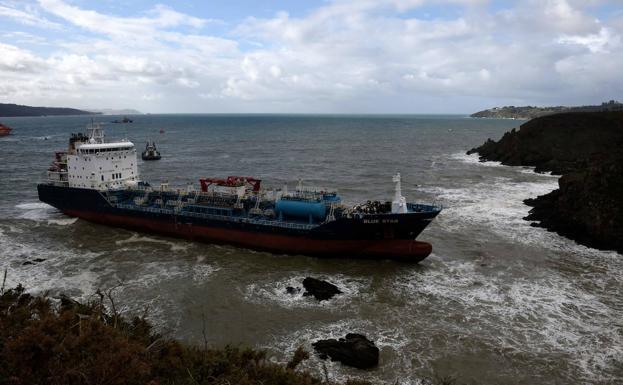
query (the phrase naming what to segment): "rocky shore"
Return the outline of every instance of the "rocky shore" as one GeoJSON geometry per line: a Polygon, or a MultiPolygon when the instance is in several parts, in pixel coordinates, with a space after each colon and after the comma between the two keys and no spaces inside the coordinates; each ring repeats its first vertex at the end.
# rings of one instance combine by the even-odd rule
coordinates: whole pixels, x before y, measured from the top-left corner
{"type": "Polygon", "coordinates": [[[470,150],[467,154],[478,153],[482,160],[499,161],[503,164],[517,166],[533,166],[537,172],[551,172],[562,176],[559,180],[559,188],[546,195],[525,201],[532,209],[525,219],[535,221],[534,225],[546,228],[588,246],[623,253],[623,111],[565,113],[545,116],[534,119],[507,133],[497,142],[490,139],[481,146],[470,150]]]}

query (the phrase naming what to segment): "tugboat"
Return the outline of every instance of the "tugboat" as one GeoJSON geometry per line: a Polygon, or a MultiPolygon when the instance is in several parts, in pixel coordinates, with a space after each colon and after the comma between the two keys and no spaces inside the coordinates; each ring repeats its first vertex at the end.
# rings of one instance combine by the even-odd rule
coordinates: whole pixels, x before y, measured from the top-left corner
{"type": "Polygon", "coordinates": [[[150,160],[157,160],[161,159],[161,155],[159,151],[158,151],[156,147],[155,142],[151,142],[147,141],[145,150],[143,151],[141,155],[143,160],[147,161],[150,160]]]}
{"type": "Polygon", "coordinates": [[[37,185],[39,200],[57,208],[68,215],[107,225],[213,243],[222,243],[277,253],[356,258],[393,259],[418,263],[431,253],[432,247],[429,243],[417,241],[417,237],[441,211],[441,206],[407,202],[402,195],[400,173],[394,176],[394,196],[391,202],[369,202],[353,206],[344,205],[336,191],[323,188],[304,188],[301,182],[292,192],[285,186],[280,189],[262,189],[260,178],[232,176],[223,179],[201,177],[198,190],[192,183],[185,188],[170,188],[167,182],[155,187],[139,178],[134,144],[126,140],[105,143],[101,126],[91,125],[88,135],[75,134],[70,137],[68,151],[56,153],[46,182],[37,185]]]}
{"type": "Polygon", "coordinates": [[[2,136],[6,136],[10,134],[12,130],[13,129],[5,125],[0,123],[0,137],[2,136]]]}

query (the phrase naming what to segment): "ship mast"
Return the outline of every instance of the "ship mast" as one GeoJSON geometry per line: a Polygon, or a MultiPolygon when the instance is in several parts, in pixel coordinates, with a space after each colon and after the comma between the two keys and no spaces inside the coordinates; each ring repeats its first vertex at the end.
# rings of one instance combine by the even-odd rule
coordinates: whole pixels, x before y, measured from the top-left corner
{"type": "Polygon", "coordinates": [[[392,213],[396,214],[399,213],[407,213],[407,206],[405,197],[402,196],[401,189],[401,178],[400,173],[393,176],[393,181],[396,185],[395,186],[395,194],[394,199],[392,202],[392,213]]]}
{"type": "Polygon", "coordinates": [[[104,132],[102,127],[100,123],[92,123],[87,126],[87,130],[90,144],[100,144],[104,143],[104,132]]]}

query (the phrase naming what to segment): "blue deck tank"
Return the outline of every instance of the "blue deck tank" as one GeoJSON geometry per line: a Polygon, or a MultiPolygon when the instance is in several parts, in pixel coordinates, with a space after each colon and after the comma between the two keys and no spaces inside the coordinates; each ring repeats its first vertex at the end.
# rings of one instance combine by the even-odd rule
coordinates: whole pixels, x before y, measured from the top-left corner
{"type": "Polygon", "coordinates": [[[324,220],[326,216],[326,204],[320,201],[298,200],[288,200],[282,199],[275,202],[275,210],[278,216],[280,216],[292,218],[307,219],[311,218],[318,221],[324,220]]]}

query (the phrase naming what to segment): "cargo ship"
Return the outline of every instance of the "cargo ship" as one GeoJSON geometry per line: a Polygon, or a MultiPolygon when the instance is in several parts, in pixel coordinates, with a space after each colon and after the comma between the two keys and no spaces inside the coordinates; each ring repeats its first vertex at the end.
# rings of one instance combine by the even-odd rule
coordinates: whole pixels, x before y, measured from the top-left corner
{"type": "Polygon", "coordinates": [[[336,191],[322,188],[305,187],[299,182],[297,187],[289,191],[288,187],[264,189],[259,178],[240,176],[230,176],[226,178],[200,178],[198,184],[189,184],[183,188],[172,188],[166,182],[154,186],[140,179],[137,162],[137,151],[133,143],[127,140],[106,142],[102,126],[93,124],[88,127],[87,134],[71,134],[67,151],[56,152],[52,163],[47,172],[47,181],[37,185],[39,199],[68,215],[101,224],[199,241],[226,244],[276,253],[355,258],[394,259],[417,262],[427,257],[433,251],[430,243],[416,241],[417,237],[441,211],[441,207],[426,204],[408,203],[401,193],[401,179],[399,173],[393,177],[394,195],[392,202],[369,201],[355,206],[344,205],[336,191]]]}

